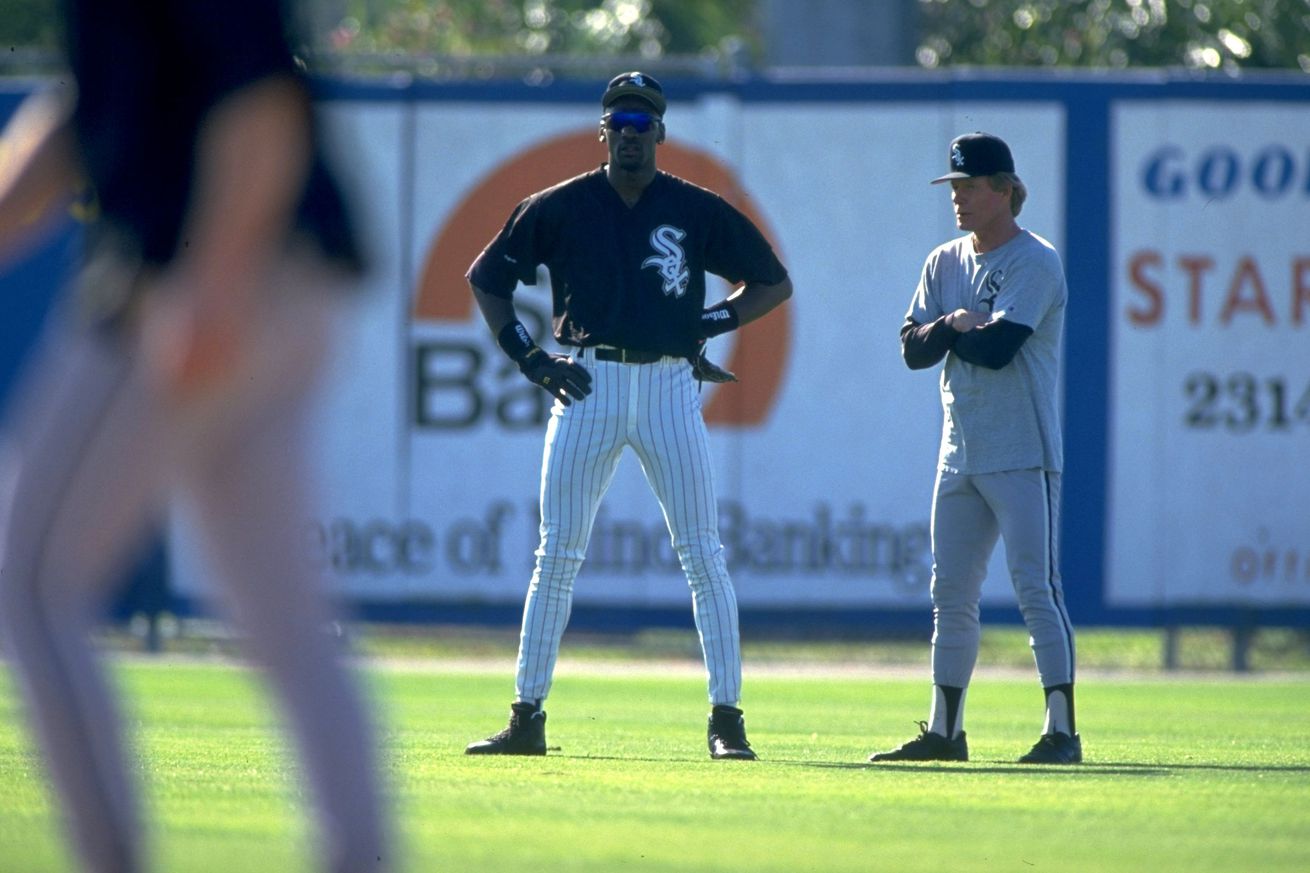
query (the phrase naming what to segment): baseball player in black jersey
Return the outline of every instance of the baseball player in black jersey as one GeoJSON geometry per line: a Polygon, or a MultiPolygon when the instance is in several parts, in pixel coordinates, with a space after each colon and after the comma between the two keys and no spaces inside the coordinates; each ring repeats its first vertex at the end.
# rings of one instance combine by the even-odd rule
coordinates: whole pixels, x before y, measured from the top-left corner
{"type": "Polygon", "coordinates": [[[40,224],[26,219],[53,211],[76,185],[86,182],[96,194],[100,218],[87,229],[87,264],[21,384],[0,445],[0,623],[83,870],[131,873],[147,866],[133,768],[126,760],[114,693],[86,637],[135,549],[173,500],[193,517],[215,586],[254,663],[265,670],[288,718],[318,815],[324,869],[344,873],[391,869],[371,731],[361,697],[326,630],[334,617],[318,577],[298,550],[308,518],[306,423],[310,395],[331,340],[330,290],[363,267],[347,211],[317,146],[309,91],[286,45],[280,3],[263,0],[67,0],[63,18],[76,93],[26,105],[7,133],[8,156],[0,170],[0,245],[7,255],[35,237],[40,224]]]}
{"type": "Polygon", "coordinates": [[[1003,538],[1011,577],[1045,694],[1046,718],[1042,735],[1020,763],[1065,764],[1081,762],[1082,750],[1074,719],[1074,635],[1064,602],[1058,563],[1060,480],[1063,458],[1057,393],[1067,291],[1061,260],[1052,245],[1015,222],[1027,195],[1007,145],[994,135],[975,133],[956,137],[949,149],[949,172],[932,182],[949,182],[958,228],[969,233],[937,247],[928,257],[901,332],[904,360],[911,369],[929,368],[944,360],[940,381],[944,419],[931,517],[934,697],[929,721],[921,723],[921,734],[895,750],[871,755],[871,760],[968,760],[963,706],[980,644],[979,601],[987,565],[998,538],[1003,538]]]}
{"type": "Polygon", "coordinates": [[[757,227],[719,196],[656,168],[656,148],[665,139],[666,98],[658,80],[633,71],[614,77],[603,93],[599,138],[608,147],[608,163],[523,200],[467,273],[472,292],[498,343],[528,378],[555,397],[546,435],[540,487],[541,537],[523,616],[515,698],[506,730],[467,747],[468,754],[542,754],[546,753],[544,701],[549,693],[559,645],[570,614],[574,581],[582,565],[598,507],[626,447],[632,447],[664,512],[676,552],[692,592],[693,610],[707,670],[711,709],[707,735],[710,755],[717,759],[754,759],[739,707],[741,676],[737,605],[718,532],[717,505],[697,380],[733,378],[704,359],[704,341],[757,319],[790,298],[788,274],[757,227]],[[566,357],[538,347],[516,316],[512,296],[518,284],[535,284],[539,264],[551,274],[554,338],[574,351],[566,357]],[[741,286],[726,299],[706,308],[706,271],[741,286]]]}

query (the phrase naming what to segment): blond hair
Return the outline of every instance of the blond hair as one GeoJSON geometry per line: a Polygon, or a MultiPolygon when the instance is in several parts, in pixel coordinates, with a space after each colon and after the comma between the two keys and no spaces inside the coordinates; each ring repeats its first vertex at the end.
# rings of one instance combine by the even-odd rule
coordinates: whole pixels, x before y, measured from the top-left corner
{"type": "Polygon", "coordinates": [[[1011,188],[1011,199],[1010,204],[1012,216],[1017,217],[1020,213],[1027,196],[1026,186],[1017,174],[1006,172],[999,172],[988,177],[989,184],[993,191],[1001,192],[1007,184],[1011,188]]]}

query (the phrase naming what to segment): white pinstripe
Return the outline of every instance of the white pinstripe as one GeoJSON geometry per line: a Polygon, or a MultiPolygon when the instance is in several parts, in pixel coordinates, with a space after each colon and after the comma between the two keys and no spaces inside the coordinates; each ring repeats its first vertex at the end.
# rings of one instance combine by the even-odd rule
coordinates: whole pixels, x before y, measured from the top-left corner
{"type": "Polygon", "coordinates": [[[597,511],[625,448],[631,445],[663,510],[675,550],[693,595],[693,613],[705,657],[710,703],[735,705],[740,697],[741,675],[737,604],[718,533],[717,502],[699,392],[686,359],[667,357],[654,364],[625,364],[595,360],[594,350],[584,349],[575,358],[593,375],[593,391],[589,398],[566,407],[556,402],[547,428],[541,478],[541,538],[523,615],[516,684],[517,700],[543,701],[549,693],[560,643],[571,612],[573,584],[583,562],[597,511]]]}

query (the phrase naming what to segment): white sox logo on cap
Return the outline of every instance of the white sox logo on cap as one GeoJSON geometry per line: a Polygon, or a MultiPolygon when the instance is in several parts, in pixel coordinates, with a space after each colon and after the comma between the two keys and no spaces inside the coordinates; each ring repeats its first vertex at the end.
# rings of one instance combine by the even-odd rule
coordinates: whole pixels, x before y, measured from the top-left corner
{"type": "Polygon", "coordinates": [[[663,116],[667,106],[662,86],[653,76],[637,71],[633,71],[616,75],[607,85],[602,97],[602,106],[607,109],[622,97],[631,97],[639,99],[651,106],[659,116],[663,116]]]}
{"type": "Polygon", "coordinates": [[[949,152],[949,173],[932,180],[933,183],[976,177],[1015,172],[1014,162],[1009,148],[1003,140],[993,135],[981,132],[975,132],[957,137],[952,141],[949,152]]]}

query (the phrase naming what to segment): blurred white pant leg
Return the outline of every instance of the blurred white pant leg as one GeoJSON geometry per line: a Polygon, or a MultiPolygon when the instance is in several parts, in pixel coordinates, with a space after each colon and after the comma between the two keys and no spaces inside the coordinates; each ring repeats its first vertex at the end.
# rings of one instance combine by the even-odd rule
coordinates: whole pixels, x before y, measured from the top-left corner
{"type": "Polygon", "coordinates": [[[125,349],[58,313],[19,386],[0,450],[0,616],[7,653],[18,676],[37,738],[67,819],[70,840],[88,871],[138,870],[142,862],[140,811],[113,692],[88,635],[100,618],[103,606],[157,517],[164,479],[162,427],[159,416],[125,349]]]}
{"type": "Polygon", "coordinates": [[[306,294],[306,286],[325,279],[292,263],[264,293],[259,323],[238,374],[208,402],[187,411],[178,423],[176,445],[182,497],[196,519],[200,542],[229,616],[247,636],[247,651],[254,662],[265,670],[288,718],[318,810],[327,866],[332,871],[386,870],[392,867],[372,728],[361,691],[342,661],[342,651],[328,631],[337,614],[326,594],[325,581],[303,553],[313,500],[313,443],[307,418],[332,339],[332,312],[322,295],[306,294]]]}

